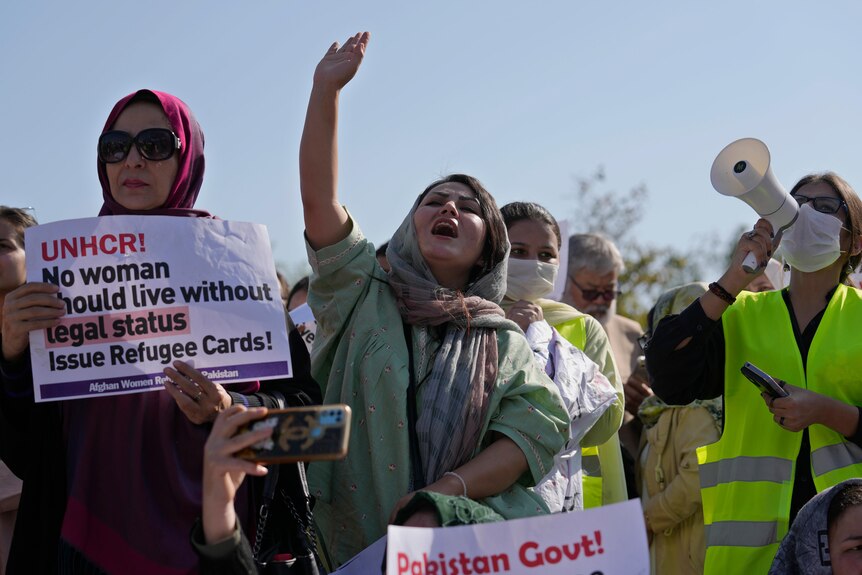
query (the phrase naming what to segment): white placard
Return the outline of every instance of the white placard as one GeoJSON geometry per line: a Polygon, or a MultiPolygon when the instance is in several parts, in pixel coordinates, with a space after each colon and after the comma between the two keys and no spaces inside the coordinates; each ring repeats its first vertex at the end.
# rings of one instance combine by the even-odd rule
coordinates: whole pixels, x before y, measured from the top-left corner
{"type": "Polygon", "coordinates": [[[306,302],[290,311],[289,314],[298,332],[305,343],[307,350],[311,353],[316,332],[317,324],[310,307],[306,302]]]}
{"type": "Polygon", "coordinates": [[[66,306],[66,315],[55,328],[30,332],[30,344],[36,401],[44,401],[139,392],[162,389],[165,381],[163,370],[175,360],[187,361],[216,383],[269,379],[291,375],[289,348],[282,304],[267,231],[263,225],[211,219],[158,216],[116,216],[63,221],[29,228],[26,232],[27,281],[59,284],[60,295],[66,306]]]}
{"type": "Polygon", "coordinates": [[[470,573],[502,573],[516,575],[649,575],[649,554],[640,500],[631,500],[622,503],[570,513],[560,513],[531,518],[476,525],[429,529],[390,526],[388,530],[387,575],[464,575],[470,573]]]}

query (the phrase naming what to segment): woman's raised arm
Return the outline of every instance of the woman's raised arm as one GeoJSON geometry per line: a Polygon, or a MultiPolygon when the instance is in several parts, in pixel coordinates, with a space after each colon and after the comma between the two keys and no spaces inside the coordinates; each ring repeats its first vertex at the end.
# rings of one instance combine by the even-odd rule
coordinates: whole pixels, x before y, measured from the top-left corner
{"type": "Polygon", "coordinates": [[[300,148],[300,184],[307,238],[312,248],[317,249],[334,244],[346,237],[349,232],[347,215],[337,198],[337,135],[338,101],[340,91],[355,75],[362,61],[370,36],[367,31],[351,37],[340,48],[337,42],[332,44],[316,68],[300,148]]]}

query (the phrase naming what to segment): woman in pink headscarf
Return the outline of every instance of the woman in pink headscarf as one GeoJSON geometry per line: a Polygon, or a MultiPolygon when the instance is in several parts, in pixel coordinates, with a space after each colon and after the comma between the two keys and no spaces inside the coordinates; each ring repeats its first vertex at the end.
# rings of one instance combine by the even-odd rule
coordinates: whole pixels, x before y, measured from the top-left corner
{"type": "MultiPolygon", "coordinates": [[[[30,282],[7,296],[3,314],[0,411],[22,430],[31,422],[39,422],[27,437],[26,448],[33,449],[35,436],[38,453],[32,454],[25,479],[25,501],[29,485],[34,485],[29,518],[16,532],[9,572],[185,574],[198,572],[197,558],[188,542],[188,534],[200,510],[203,448],[214,416],[231,405],[277,407],[273,392],[296,396],[296,381],[267,384],[267,394],[256,381],[227,388],[209,381],[197,371],[179,362],[164,371],[174,383],[161,392],[103,397],[34,406],[28,347],[29,331],[54,326],[65,313],[56,285],[30,282]]],[[[180,99],[162,92],[141,90],[120,100],[111,112],[99,139],[97,168],[104,201],[100,215],[159,215],[212,218],[209,212],[193,209],[204,175],[203,134],[191,111],[180,99]]],[[[243,525],[251,525],[247,492],[237,497],[237,511],[243,525]]]]}

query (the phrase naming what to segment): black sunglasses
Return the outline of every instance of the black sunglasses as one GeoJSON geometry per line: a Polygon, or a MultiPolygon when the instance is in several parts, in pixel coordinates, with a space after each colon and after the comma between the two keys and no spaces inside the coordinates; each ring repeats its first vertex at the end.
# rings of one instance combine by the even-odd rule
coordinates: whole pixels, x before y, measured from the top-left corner
{"type": "Polygon", "coordinates": [[[143,158],[153,161],[163,161],[171,157],[175,151],[180,149],[181,141],[171,130],[164,128],[149,128],[141,131],[135,136],[123,131],[114,130],[103,133],[98,139],[98,156],[101,161],[107,163],[117,163],[123,161],[127,156],[133,144],[143,158]]]}
{"type": "Polygon", "coordinates": [[[588,301],[593,301],[601,297],[604,301],[608,302],[612,301],[623,292],[617,289],[598,290],[594,289],[586,289],[579,285],[573,277],[569,275],[569,278],[574,285],[579,289],[584,299],[588,301]]]}
{"type": "Polygon", "coordinates": [[[843,207],[846,211],[846,204],[843,199],[832,197],[816,197],[812,198],[798,194],[792,196],[800,206],[810,202],[814,210],[822,213],[833,214],[843,207]]]}

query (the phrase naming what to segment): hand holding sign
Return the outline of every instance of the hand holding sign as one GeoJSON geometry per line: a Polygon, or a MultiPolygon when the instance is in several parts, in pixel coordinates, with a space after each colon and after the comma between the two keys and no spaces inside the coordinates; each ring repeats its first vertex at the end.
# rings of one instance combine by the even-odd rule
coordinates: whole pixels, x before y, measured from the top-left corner
{"type": "Polygon", "coordinates": [[[211,381],[200,372],[182,361],[175,361],[173,365],[175,369],[167,368],[163,371],[171,381],[165,383],[165,388],[189,420],[197,424],[207,423],[213,421],[219,413],[231,406],[232,401],[230,396],[222,386],[211,381]]]}
{"type": "Polygon", "coordinates": [[[29,331],[54,327],[65,313],[65,307],[62,301],[57,298],[58,287],[48,283],[34,282],[24,284],[6,295],[3,308],[2,337],[2,355],[7,360],[14,360],[20,358],[25,352],[29,346],[29,331]]]}

